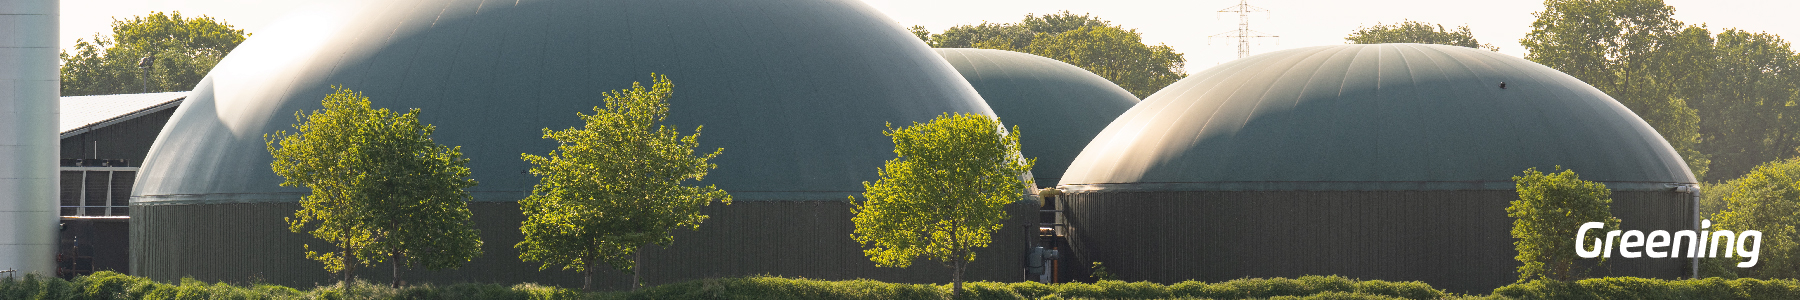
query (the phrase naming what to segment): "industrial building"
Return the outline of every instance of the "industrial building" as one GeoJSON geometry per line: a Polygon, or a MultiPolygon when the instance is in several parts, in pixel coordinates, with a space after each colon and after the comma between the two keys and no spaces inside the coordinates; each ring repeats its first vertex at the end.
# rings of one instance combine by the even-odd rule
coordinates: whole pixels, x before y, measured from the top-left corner
{"type": "MultiPolygon", "coordinates": [[[[1153,94],[1111,123],[1077,157],[1060,182],[1069,211],[1070,241],[1081,258],[1101,262],[1124,280],[1172,283],[1189,279],[1212,282],[1248,277],[1292,277],[1313,274],[1396,281],[1420,280],[1456,292],[1485,291],[1515,281],[1517,263],[1505,208],[1518,197],[1511,179],[1530,167],[1549,173],[1558,165],[1612,188],[1612,211],[1626,229],[1672,230],[1697,228],[1694,188],[1695,180],[1680,157],[1658,133],[1617,101],[1575,78],[1536,63],[1490,51],[1442,45],[1382,44],[1322,46],[1278,51],[1229,62],[1192,75],[1153,94]]],[[[1690,259],[1617,259],[1590,275],[1674,278],[1691,274],[1690,259]]]]}
{"type": "MultiPolygon", "coordinates": [[[[852,239],[849,201],[893,154],[884,124],[906,125],[948,112],[987,114],[1022,128],[1024,155],[1038,159],[1032,174],[1042,188],[1055,184],[1064,195],[1045,201],[1030,195],[1008,210],[1013,217],[964,278],[1012,282],[1035,279],[1027,270],[1034,247],[1064,250],[1050,279],[1083,280],[1089,263],[1102,262],[1123,280],[1163,282],[1334,274],[1363,279],[1420,280],[1456,292],[1486,291],[1516,280],[1507,203],[1517,198],[1511,178],[1527,168],[1567,168],[1613,189],[1613,211],[1627,229],[1695,228],[1695,180],[1667,142],[1617,101],[1566,74],[1514,57],[1477,49],[1411,44],[1320,46],[1279,51],[1230,62],[1194,74],[1139,102],[1132,94],[1079,67],[1030,54],[982,49],[932,49],[866,4],[845,0],[769,2],[529,0],[505,3],[434,0],[353,2],[297,13],[237,47],[191,92],[62,98],[60,145],[0,146],[0,215],[2,229],[23,233],[0,238],[0,271],[19,261],[28,271],[85,272],[110,269],[159,280],[254,281],[301,287],[330,281],[318,262],[305,259],[302,245],[327,246],[308,234],[291,233],[287,225],[306,189],[279,187],[263,137],[296,122],[295,113],[316,109],[334,85],[362,92],[382,109],[420,108],[438,143],[461,147],[477,182],[472,221],[485,243],[482,256],[455,270],[406,272],[410,282],[530,282],[577,287],[580,275],[518,260],[518,204],[536,182],[519,153],[544,154],[556,146],[540,132],[581,125],[575,114],[603,104],[601,94],[662,73],[676,83],[668,124],[688,133],[703,125],[700,150],[725,149],[704,183],[729,191],[737,201],[704,209],[711,217],[697,230],[677,230],[673,246],[646,248],[639,273],[651,285],[703,278],[764,274],[834,280],[863,278],[894,282],[943,282],[950,269],[925,261],[907,269],[876,268],[852,239]],[[61,214],[60,245],[44,223],[61,214]],[[10,185],[58,187],[40,191],[10,185]]],[[[1615,260],[1592,275],[1672,278],[1692,274],[1690,259],[1615,260]]],[[[37,102],[0,97],[0,130],[50,126],[57,109],[37,102]]],[[[630,275],[605,271],[595,277],[602,289],[626,289],[630,275]]],[[[387,278],[386,268],[363,268],[360,278],[387,278]]]]}
{"type": "MultiPolygon", "coordinates": [[[[348,3],[324,12],[303,12],[258,33],[231,53],[191,92],[160,134],[139,172],[131,206],[131,271],[158,280],[261,281],[298,286],[329,281],[327,272],[303,256],[302,245],[326,246],[309,235],[289,232],[283,218],[292,216],[305,189],[278,187],[281,179],[270,171],[263,135],[288,128],[297,112],[320,109],[319,101],[336,85],[364,93],[377,107],[422,110],[421,120],[436,126],[436,142],[461,147],[479,185],[471,189],[473,222],[484,241],[484,255],[456,270],[408,272],[410,280],[436,282],[534,282],[575,287],[581,276],[518,260],[520,212],[516,204],[536,182],[519,154],[549,152],[557,143],[541,138],[541,130],[580,126],[577,115],[603,103],[601,93],[664,74],[675,83],[668,123],[687,133],[704,124],[700,149],[724,148],[704,182],[731,192],[736,202],[707,208],[708,220],[696,231],[678,230],[670,248],[650,247],[643,256],[641,275],[647,285],[702,278],[767,274],[825,279],[865,278],[901,282],[937,282],[949,277],[949,269],[925,262],[908,269],[876,268],[849,237],[852,228],[848,201],[893,153],[884,125],[925,121],[945,112],[993,114],[981,98],[952,67],[904,29],[858,1],[715,2],[711,1],[526,1],[505,3],[431,0],[348,3]]],[[[1021,277],[1022,252],[1033,239],[1035,199],[1015,205],[1018,216],[972,267],[967,279],[1013,281],[1021,277]]],[[[619,272],[605,272],[594,281],[621,290],[631,279],[619,272]]],[[[365,278],[386,278],[385,268],[366,268],[365,278]]]]}
{"type": "Polygon", "coordinates": [[[154,93],[60,97],[60,173],[58,207],[60,219],[56,251],[56,275],[65,278],[106,270],[129,273],[128,254],[129,198],[136,175],[157,134],[186,96],[186,92],[154,93]]]}

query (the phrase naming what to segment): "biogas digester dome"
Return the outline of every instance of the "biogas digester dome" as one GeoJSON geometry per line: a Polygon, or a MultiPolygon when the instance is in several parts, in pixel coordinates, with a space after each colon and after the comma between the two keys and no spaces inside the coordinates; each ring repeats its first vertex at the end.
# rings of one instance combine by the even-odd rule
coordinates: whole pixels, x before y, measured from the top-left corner
{"type": "MultiPolygon", "coordinates": [[[[1112,123],[1083,150],[1060,181],[1070,206],[1071,240],[1080,259],[1098,261],[1125,280],[1178,281],[1334,274],[1367,279],[1420,280],[1454,291],[1483,291],[1515,281],[1516,254],[1505,209],[1517,197],[1511,177],[1530,167],[1549,173],[1560,165],[1614,190],[1612,209],[1626,229],[1675,230],[1694,228],[1692,195],[1672,188],[1696,183],[1678,155],[1651,127],[1610,97],[1566,74],[1525,60],[1479,49],[1437,45],[1384,44],[1324,46],[1278,51],[1229,62],[1193,75],[1148,97],[1112,123]]],[[[1615,259],[1595,274],[1670,278],[1686,274],[1686,259],[1615,259]]]]}
{"type": "MultiPolygon", "coordinates": [[[[271,172],[262,135],[289,128],[297,111],[313,111],[334,84],[366,93],[379,108],[422,108],[422,120],[437,126],[436,141],[461,147],[479,185],[472,189],[474,222],[485,242],[484,255],[454,271],[408,271],[414,281],[534,282],[574,286],[581,280],[568,271],[538,271],[538,264],[521,262],[515,249],[521,215],[516,204],[535,183],[519,153],[546,153],[557,144],[540,138],[542,128],[560,129],[581,125],[575,114],[602,105],[602,92],[649,80],[652,72],[666,75],[676,84],[668,123],[686,132],[704,124],[700,149],[725,148],[704,183],[729,191],[738,201],[705,209],[711,217],[697,231],[679,230],[671,248],[648,247],[640,271],[648,285],[707,277],[764,274],[830,279],[866,278],[914,282],[942,280],[949,270],[928,264],[907,269],[876,269],[849,237],[852,228],[846,196],[860,193],[862,181],[875,181],[880,164],[892,157],[892,143],[881,133],[885,125],[925,121],[945,112],[992,114],[974,89],[928,47],[875,10],[859,2],[838,0],[764,1],[525,0],[512,2],[427,0],[351,2],[314,13],[302,13],[246,41],[200,83],[164,129],[145,161],[132,202],[132,270],[155,279],[257,280],[290,285],[328,281],[319,264],[303,257],[302,243],[326,246],[308,235],[289,233],[283,219],[296,211],[304,189],[277,187],[281,179],[271,172]]],[[[969,271],[973,280],[1017,280],[1032,218],[1017,218],[969,271]]],[[[606,271],[596,282],[624,289],[630,277],[606,271]]],[[[384,268],[363,268],[365,278],[386,278],[384,268]]]]}
{"type": "Polygon", "coordinates": [[[1088,142],[1118,116],[1138,103],[1138,99],[1127,91],[1106,79],[1081,68],[1056,60],[1026,53],[1001,50],[965,48],[940,48],[934,50],[953,66],[980,94],[986,102],[1007,126],[1020,126],[1022,151],[1025,157],[1037,159],[1032,172],[1039,186],[1053,186],[1060,180],[1065,169],[1088,142]]]}

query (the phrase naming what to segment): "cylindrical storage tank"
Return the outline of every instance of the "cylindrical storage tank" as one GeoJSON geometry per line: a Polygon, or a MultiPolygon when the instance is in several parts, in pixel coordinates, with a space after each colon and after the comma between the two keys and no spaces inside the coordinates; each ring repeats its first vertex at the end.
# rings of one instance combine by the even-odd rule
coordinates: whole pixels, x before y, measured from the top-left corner
{"type": "Polygon", "coordinates": [[[59,0],[21,0],[0,2],[0,24],[6,29],[0,30],[0,271],[11,270],[17,273],[0,274],[1,277],[31,273],[54,275],[58,196],[58,133],[59,65],[57,40],[59,0]]]}
{"type": "MultiPolygon", "coordinates": [[[[271,171],[262,135],[287,128],[297,111],[316,109],[333,84],[363,92],[378,108],[422,108],[421,120],[436,126],[435,141],[461,147],[475,178],[473,220],[485,243],[484,255],[454,271],[409,271],[410,282],[531,282],[579,287],[581,275],[520,261],[516,248],[522,216],[516,203],[537,183],[519,153],[547,154],[557,143],[540,138],[542,128],[561,129],[581,125],[575,114],[603,104],[602,92],[649,81],[651,72],[667,75],[675,84],[668,124],[687,132],[704,124],[699,149],[725,148],[704,182],[730,192],[737,202],[705,209],[710,218],[696,231],[680,229],[671,248],[648,247],[640,272],[647,285],[701,278],[763,274],[824,279],[866,278],[904,282],[947,282],[950,270],[924,261],[908,269],[876,268],[853,240],[848,201],[893,153],[883,125],[926,121],[945,112],[993,114],[967,82],[920,41],[869,6],[850,0],[736,1],[525,0],[512,2],[431,0],[361,1],[293,17],[248,39],[197,85],[163,130],[143,165],[132,204],[132,271],[159,280],[196,279],[307,285],[329,280],[319,263],[304,259],[302,245],[326,246],[308,235],[289,232],[282,218],[292,216],[305,190],[276,186],[282,180],[271,171]]],[[[1003,230],[967,274],[971,280],[1018,280],[1025,230],[1003,230]]],[[[631,276],[604,270],[594,281],[603,288],[624,289],[631,276]]],[[[385,265],[360,274],[365,278],[388,278],[385,265]]],[[[1017,229],[1036,221],[1020,217],[1017,229]]]]}
{"type": "MultiPolygon", "coordinates": [[[[1512,178],[1528,168],[1551,173],[1558,165],[1612,188],[1612,211],[1626,230],[1692,230],[1692,197],[1673,188],[1696,183],[1682,160],[1658,133],[1616,100],[1570,76],[1525,60],[1485,50],[1440,45],[1382,44],[1322,46],[1279,51],[1237,60],[1202,71],[1157,92],[1113,122],[1083,150],[1061,181],[1071,205],[1072,241],[1081,257],[1100,262],[1123,279],[1165,282],[1334,274],[1357,278],[1401,281],[1420,280],[1456,292],[1484,292],[1515,281],[1518,265],[1505,209],[1517,196],[1512,178]]],[[[1687,259],[1615,259],[1589,275],[1673,278],[1687,274],[1687,259]]]]}
{"type": "Polygon", "coordinates": [[[1018,126],[1022,132],[1021,143],[1023,156],[1037,159],[1032,172],[1039,186],[1053,186],[1059,181],[1065,169],[1087,143],[1111,122],[1140,101],[1129,92],[1104,78],[1073,65],[1037,55],[1003,50],[964,48],[939,48],[934,50],[963,76],[1007,126],[1018,126]]]}

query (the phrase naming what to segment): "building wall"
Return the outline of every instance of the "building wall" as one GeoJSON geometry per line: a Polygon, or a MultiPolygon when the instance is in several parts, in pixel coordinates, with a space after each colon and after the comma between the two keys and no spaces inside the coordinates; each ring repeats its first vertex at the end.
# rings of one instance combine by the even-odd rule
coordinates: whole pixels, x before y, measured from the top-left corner
{"type": "MultiPolygon", "coordinates": [[[[866,278],[894,282],[949,282],[950,269],[934,262],[920,261],[908,269],[878,268],[861,253],[862,248],[851,239],[850,205],[842,201],[740,201],[728,206],[714,205],[703,210],[712,217],[697,230],[677,230],[674,243],[667,250],[653,246],[645,253],[643,279],[646,286],[706,278],[763,274],[833,280],[866,278]]],[[[208,281],[244,282],[257,281],[301,287],[330,281],[319,263],[304,258],[303,244],[311,244],[316,249],[331,249],[308,235],[289,232],[283,220],[301,207],[295,202],[268,203],[133,205],[132,250],[132,270],[158,281],[171,282],[186,276],[208,281]]],[[[435,271],[412,270],[402,275],[411,282],[455,283],[460,282],[536,283],[579,288],[582,279],[577,273],[558,269],[538,270],[540,264],[521,262],[514,246],[522,238],[517,229],[524,218],[515,202],[473,202],[473,222],[484,240],[483,255],[457,270],[435,271]]],[[[1022,277],[1023,253],[1030,243],[1026,228],[1034,225],[1033,205],[1014,205],[1009,208],[1015,217],[988,248],[981,251],[967,274],[969,280],[1018,281],[1022,277]]],[[[599,289],[620,290],[629,287],[630,275],[605,269],[597,273],[594,281],[599,289]]],[[[390,278],[388,265],[358,270],[359,277],[380,281],[390,278]]]]}
{"type": "MultiPolygon", "coordinates": [[[[1513,220],[1504,210],[1518,195],[1512,191],[1225,192],[1207,192],[1093,192],[1068,194],[1071,241],[1083,263],[1099,260],[1122,280],[1172,283],[1188,280],[1215,282],[1248,277],[1295,277],[1305,275],[1337,275],[1368,280],[1420,281],[1454,292],[1485,293],[1516,280],[1517,260],[1510,232],[1513,220]]],[[[1688,193],[1614,191],[1613,212],[1626,230],[1692,230],[1692,204],[1688,193]]],[[[1614,259],[1608,268],[1594,269],[1591,276],[1634,276],[1673,279],[1688,273],[1687,259],[1614,259]]]]}
{"type": "Polygon", "coordinates": [[[70,271],[76,271],[83,276],[93,271],[112,271],[129,274],[128,254],[129,250],[128,221],[123,219],[81,219],[77,220],[63,220],[59,234],[60,238],[58,268],[70,271]]]}
{"type": "MultiPolygon", "coordinates": [[[[126,164],[106,167],[85,167],[66,165],[61,168],[59,214],[63,216],[128,216],[126,204],[137,170],[163,126],[176,109],[170,108],[61,139],[60,159],[88,159],[121,160],[126,164]]],[[[129,261],[129,219],[86,219],[66,218],[61,221],[63,229],[58,232],[57,266],[64,278],[107,270],[130,274],[129,261]]]]}
{"type": "Polygon", "coordinates": [[[61,159],[125,159],[128,167],[140,167],[155,139],[176,109],[171,108],[61,139],[61,159]]]}

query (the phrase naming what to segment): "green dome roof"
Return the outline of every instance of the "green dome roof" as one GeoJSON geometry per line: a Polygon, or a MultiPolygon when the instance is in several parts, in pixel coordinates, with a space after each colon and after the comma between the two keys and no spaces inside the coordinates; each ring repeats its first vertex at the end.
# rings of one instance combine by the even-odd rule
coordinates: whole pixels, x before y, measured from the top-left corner
{"type": "Polygon", "coordinates": [[[668,123],[687,133],[704,124],[700,149],[725,148],[714,162],[719,166],[700,184],[714,184],[742,200],[840,200],[861,190],[861,181],[875,181],[878,167],[894,154],[883,125],[926,121],[944,112],[992,113],[975,91],[951,67],[893,21],[858,0],[712,1],[529,0],[513,2],[426,0],[352,2],[317,13],[302,13],[249,39],[214,69],[169,121],[147,157],[137,187],[139,204],[296,201],[304,189],[277,187],[280,180],[271,170],[262,135],[289,128],[296,111],[317,109],[333,84],[363,92],[376,106],[394,109],[421,108],[423,120],[438,127],[434,138],[441,144],[461,146],[479,185],[471,190],[478,201],[512,201],[523,197],[537,179],[522,172],[530,166],[519,159],[521,153],[548,153],[557,143],[541,138],[540,128],[562,129],[581,125],[575,114],[603,104],[601,92],[628,87],[632,81],[649,82],[651,72],[665,74],[676,84],[668,123]]]}
{"type": "Polygon", "coordinates": [[[961,48],[935,48],[979,93],[996,114],[1009,126],[1018,126],[1023,133],[1021,142],[1025,156],[1038,159],[1032,171],[1040,186],[1054,185],[1084,145],[1117,117],[1140,101],[1136,97],[1108,80],[1078,67],[1052,59],[1025,53],[1000,50],[961,48]]]}
{"type": "Polygon", "coordinates": [[[1532,166],[1549,173],[1558,165],[1579,172],[1583,179],[1605,182],[1614,189],[1648,190],[1696,182],[1680,157],[1656,131],[1615,100],[1575,78],[1536,63],[1490,51],[1442,45],[1384,44],[1320,46],[1278,51],[1229,62],[1192,75],[1153,94],[1114,121],[1082,151],[1060,183],[1075,189],[1179,190],[1512,190],[1511,177],[1532,166]]]}

